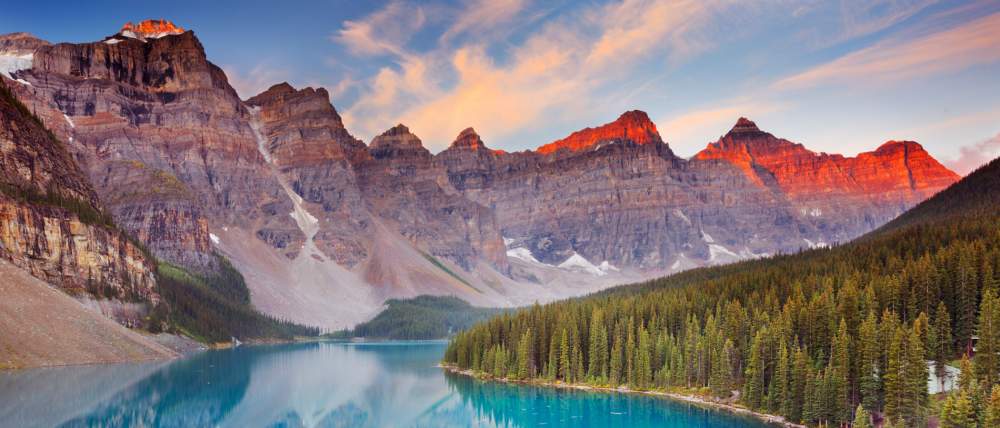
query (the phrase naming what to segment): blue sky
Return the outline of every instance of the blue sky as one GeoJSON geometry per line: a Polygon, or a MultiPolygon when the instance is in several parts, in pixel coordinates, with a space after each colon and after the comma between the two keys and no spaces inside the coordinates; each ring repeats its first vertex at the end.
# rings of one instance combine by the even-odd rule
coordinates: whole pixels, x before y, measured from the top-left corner
{"type": "Polygon", "coordinates": [[[917,140],[937,157],[961,173],[1000,152],[1000,2],[807,0],[578,1],[480,0],[476,1],[370,2],[223,1],[117,2],[96,0],[85,2],[11,2],[0,16],[0,32],[27,31],[50,41],[93,41],[116,32],[124,22],[163,17],[197,33],[212,61],[224,68],[242,97],[249,97],[277,82],[326,87],[351,132],[366,141],[399,122],[407,124],[433,152],[445,148],[464,127],[474,126],[489,146],[510,151],[537,147],[577,129],[610,121],[627,109],[647,111],[675,152],[688,157],[727,131],[740,115],[750,117],[766,130],[816,150],[851,155],[874,148],[891,138],[917,140]]]}

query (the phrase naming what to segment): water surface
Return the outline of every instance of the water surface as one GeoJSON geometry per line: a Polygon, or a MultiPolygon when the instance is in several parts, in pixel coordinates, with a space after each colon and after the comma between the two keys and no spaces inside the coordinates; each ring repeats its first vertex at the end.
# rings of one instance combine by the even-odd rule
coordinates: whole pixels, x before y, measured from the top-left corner
{"type": "Polygon", "coordinates": [[[205,352],[180,360],[161,363],[85,366],[0,372],[0,427],[33,427],[148,426],[157,427],[553,427],[766,427],[755,419],[650,396],[564,390],[478,381],[464,376],[447,374],[435,366],[444,353],[444,342],[369,343],[319,343],[271,346],[245,346],[237,349],[205,352]]]}

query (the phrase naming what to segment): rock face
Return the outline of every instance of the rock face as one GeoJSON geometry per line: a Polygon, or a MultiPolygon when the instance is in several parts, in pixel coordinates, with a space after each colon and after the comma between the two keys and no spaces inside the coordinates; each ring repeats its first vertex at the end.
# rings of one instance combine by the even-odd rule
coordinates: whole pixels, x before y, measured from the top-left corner
{"type": "Polygon", "coordinates": [[[158,301],[151,261],[121,233],[109,226],[102,215],[98,199],[87,178],[61,143],[41,126],[28,110],[16,102],[7,87],[16,83],[0,77],[0,256],[36,277],[73,293],[89,292],[128,300],[154,303],[158,301]]]}
{"type": "Polygon", "coordinates": [[[250,115],[220,69],[207,61],[202,47],[191,31],[145,40],[116,36],[99,43],[43,45],[34,51],[33,68],[18,72],[18,77],[29,83],[18,87],[18,95],[54,129],[67,140],[108,206],[128,232],[141,238],[157,256],[199,271],[213,270],[214,259],[207,251],[211,246],[205,226],[210,219],[245,227],[277,248],[286,248],[303,240],[290,217],[273,215],[279,211],[289,212],[292,206],[265,166],[248,121],[250,115]]]}
{"type": "Polygon", "coordinates": [[[762,131],[751,121],[741,118],[730,132],[690,160],[676,156],[643,111],[630,111],[602,126],[584,129],[532,151],[512,153],[489,149],[472,127],[462,131],[448,149],[434,155],[403,124],[393,127],[366,145],[349,133],[324,89],[297,89],[283,82],[248,100],[240,100],[220,69],[209,62],[195,34],[162,20],[125,26],[119,33],[94,43],[52,45],[22,34],[0,36],[0,55],[16,95],[61,139],[94,186],[89,200],[105,205],[118,224],[145,243],[157,257],[203,272],[216,270],[214,250],[226,254],[247,279],[254,305],[272,316],[339,329],[373,316],[386,298],[451,293],[478,305],[520,305],[594,291],[606,286],[703,265],[729,262],[850,239],[879,225],[957,179],[914,142],[891,142],[854,158],[816,153],[762,131]]]}
{"type": "Polygon", "coordinates": [[[957,181],[960,177],[937,162],[918,143],[889,141],[874,151],[862,153],[852,158],[839,155],[813,152],[803,146],[761,131],[755,123],[741,117],[732,130],[695,156],[699,160],[723,160],[739,168],[748,179],[758,185],[770,189],[775,195],[784,196],[800,215],[821,231],[825,242],[846,241],[885,223],[914,205],[957,181]]]}

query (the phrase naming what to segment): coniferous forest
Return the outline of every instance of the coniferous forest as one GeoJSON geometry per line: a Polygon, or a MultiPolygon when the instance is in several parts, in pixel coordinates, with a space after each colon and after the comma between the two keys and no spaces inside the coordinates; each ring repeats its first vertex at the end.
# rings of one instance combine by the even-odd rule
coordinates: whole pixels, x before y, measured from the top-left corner
{"type": "Polygon", "coordinates": [[[1000,426],[1000,201],[1000,160],[994,161],[890,224],[850,244],[713,268],[699,269],[640,284],[497,316],[455,336],[447,350],[444,363],[488,377],[650,390],[687,391],[736,402],[748,408],[811,425],[867,425],[884,420],[884,426],[923,426],[936,418],[942,427],[1000,426]],[[949,365],[962,369],[956,387],[944,397],[929,397],[929,375],[945,376],[949,365]]]}

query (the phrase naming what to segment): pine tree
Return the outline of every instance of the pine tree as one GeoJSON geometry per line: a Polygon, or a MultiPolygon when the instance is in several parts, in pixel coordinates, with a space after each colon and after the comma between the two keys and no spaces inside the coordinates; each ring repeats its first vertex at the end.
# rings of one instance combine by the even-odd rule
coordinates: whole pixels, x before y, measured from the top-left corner
{"type": "Polygon", "coordinates": [[[769,390],[768,398],[769,404],[769,411],[773,413],[779,413],[784,414],[785,409],[791,406],[788,399],[789,355],[786,343],[783,340],[779,345],[777,362],[774,368],[769,390]]]}
{"type": "Polygon", "coordinates": [[[911,406],[908,400],[906,375],[907,361],[907,335],[903,328],[897,327],[888,346],[888,354],[886,371],[883,377],[885,389],[885,402],[884,413],[888,419],[897,420],[907,413],[911,406]]]}
{"type": "Polygon", "coordinates": [[[636,366],[636,386],[642,390],[648,387],[652,377],[651,357],[652,351],[652,344],[648,333],[644,327],[640,326],[639,337],[639,344],[637,349],[636,366]]]}
{"type": "Polygon", "coordinates": [[[810,364],[808,354],[801,348],[796,345],[794,356],[792,369],[791,388],[791,408],[786,415],[790,420],[797,422],[804,420],[804,412],[805,400],[808,387],[808,380],[810,364]]]}
{"type": "Polygon", "coordinates": [[[933,338],[933,342],[932,351],[930,355],[934,362],[935,375],[939,379],[940,385],[940,390],[944,390],[944,385],[945,379],[948,373],[947,368],[947,364],[954,353],[954,347],[951,334],[951,319],[947,308],[943,302],[939,302],[936,311],[933,325],[931,329],[933,338]]]}
{"type": "Polygon", "coordinates": [[[849,402],[848,392],[850,387],[851,347],[851,340],[846,321],[842,319],[832,345],[830,365],[832,372],[831,398],[833,402],[832,415],[833,420],[839,422],[846,422],[850,420],[852,407],[849,402]]]}
{"type": "Polygon", "coordinates": [[[992,290],[986,290],[983,294],[979,312],[978,333],[979,338],[977,343],[974,361],[977,378],[982,386],[990,388],[997,383],[997,377],[1000,372],[1000,359],[997,354],[1000,350],[1000,303],[992,290]]]}
{"type": "Polygon", "coordinates": [[[908,423],[913,426],[924,425],[928,396],[927,384],[928,374],[928,368],[924,354],[925,346],[920,337],[921,325],[916,323],[911,330],[908,342],[906,374],[906,393],[909,406],[905,413],[905,417],[908,423]]]}
{"type": "Polygon", "coordinates": [[[559,362],[560,374],[560,379],[566,382],[570,381],[572,374],[571,357],[569,343],[569,336],[565,327],[562,331],[560,343],[560,355],[559,362]]]}
{"type": "Polygon", "coordinates": [[[976,412],[966,391],[959,391],[949,395],[944,404],[942,410],[940,417],[940,427],[945,428],[963,428],[976,427],[977,423],[976,412]]]}
{"type": "Polygon", "coordinates": [[[995,385],[992,389],[984,411],[983,422],[983,427],[1000,427],[1000,385],[995,385]]]}
{"type": "Polygon", "coordinates": [[[881,400],[881,375],[880,364],[882,353],[882,344],[879,337],[877,317],[874,312],[869,312],[869,314],[861,324],[859,328],[859,356],[860,360],[859,367],[859,388],[863,406],[870,412],[878,411],[881,400]]]}
{"type": "Polygon", "coordinates": [[[608,344],[607,331],[603,319],[603,311],[599,309],[595,310],[591,321],[590,332],[589,355],[588,376],[592,379],[597,380],[601,380],[607,377],[608,351],[608,344]]]}
{"type": "Polygon", "coordinates": [[[855,410],[852,428],[872,428],[871,417],[870,415],[860,403],[855,410]]]}
{"type": "Polygon", "coordinates": [[[559,359],[558,344],[558,335],[552,333],[548,355],[547,374],[549,381],[555,381],[558,376],[559,370],[558,357],[559,359]]]}
{"type": "Polygon", "coordinates": [[[517,377],[520,379],[528,379],[535,376],[534,354],[532,349],[534,341],[531,328],[528,328],[522,335],[518,345],[517,355],[518,361],[518,370],[517,377]]]}
{"type": "Polygon", "coordinates": [[[765,337],[765,332],[762,330],[757,333],[752,342],[750,354],[745,373],[745,379],[743,399],[747,406],[752,409],[760,409],[763,403],[765,390],[764,377],[765,364],[763,354],[763,349],[765,337]]]}
{"type": "Polygon", "coordinates": [[[622,346],[622,339],[620,335],[616,335],[614,341],[611,354],[609,372],[609,379],[611,386],[616,387],[620,386],[622,382],[622,371],[623,367],[622,360],[622,355],[623,351],[622,346]]]}

